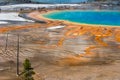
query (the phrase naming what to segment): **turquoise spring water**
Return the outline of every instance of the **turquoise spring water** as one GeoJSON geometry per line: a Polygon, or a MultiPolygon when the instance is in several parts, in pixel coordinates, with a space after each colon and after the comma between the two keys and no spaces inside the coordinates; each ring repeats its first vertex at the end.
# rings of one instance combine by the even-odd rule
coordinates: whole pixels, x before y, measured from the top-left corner
{"type": "Polygon", "coordinates": [[[118,11],[80,11],[74,10],[72,11],[65,11],[55,12],[43,15],[44,17],[57,20],[64,20],[68,21],[73,22],[84,24],[90,24],[101,25],[116,26],[120,26],[120,12],[118,11]]]}

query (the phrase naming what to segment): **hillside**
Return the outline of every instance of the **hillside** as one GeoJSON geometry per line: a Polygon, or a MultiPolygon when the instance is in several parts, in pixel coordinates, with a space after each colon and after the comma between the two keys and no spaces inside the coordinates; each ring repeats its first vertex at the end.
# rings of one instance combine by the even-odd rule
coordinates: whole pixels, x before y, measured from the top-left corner
{"type": "Polygon", "coordinates": [[[0,0],[0,5],[2,5],[13,4],[26,3],[31,3],[31,0],[0,0]]]}

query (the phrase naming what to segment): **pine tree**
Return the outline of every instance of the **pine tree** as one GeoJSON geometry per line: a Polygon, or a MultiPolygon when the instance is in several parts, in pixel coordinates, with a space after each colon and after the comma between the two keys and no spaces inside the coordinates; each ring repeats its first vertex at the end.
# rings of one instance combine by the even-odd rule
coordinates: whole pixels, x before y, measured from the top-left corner
{"type": "Polygon", "coordinates": [[[35,79],[31,76],[35,74],[35,71],[34,73],[32,66],[31,68],[31,64],[29,60],[27,59],[26,59],[23,64],[24,68],[22,75],[23,75],[23,80],[33,80],[35,79]]]}

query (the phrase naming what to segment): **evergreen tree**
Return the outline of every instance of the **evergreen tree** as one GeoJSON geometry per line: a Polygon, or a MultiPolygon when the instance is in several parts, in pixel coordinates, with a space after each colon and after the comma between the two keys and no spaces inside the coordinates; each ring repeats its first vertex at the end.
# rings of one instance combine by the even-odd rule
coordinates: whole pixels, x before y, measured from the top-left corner
{"type": "Polygon", "coordinates": [[[26,59],[23,64],[24,68],[22,75],[23,75],[23,80],[34,80],[32,76],[33,75],[36,73],[34,72],[32,66],[31,68],[31,64],[29,60],[27,59],[26,59]]]}

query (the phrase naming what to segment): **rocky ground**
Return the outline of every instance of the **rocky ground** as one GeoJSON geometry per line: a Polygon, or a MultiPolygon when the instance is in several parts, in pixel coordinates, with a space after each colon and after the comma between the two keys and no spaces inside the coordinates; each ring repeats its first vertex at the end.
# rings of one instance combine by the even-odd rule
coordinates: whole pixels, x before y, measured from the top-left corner
{"type": "MultiPolygon", "coordinates": [[[[22,70],[22,63],[24,59],[29,58],[31,61],[32,65],[35,69],[36,75],[34,76],[35,80],[120,80],[120,71],[119,73],[120,67],[120,51],[119,42],[115,39],[120,40],[114,37],[117,35],[115,32],[117,29],[119,33],[119,28],[111,28],[112,32],[110,33],[115,34],[111,36],[111,35],[105,38],[101,38],[95,39],[98,38],[94,35],[91,35],[87,33],[83,34],[82,33],[86,31],[84,30],[90,31],[86,29],[88,28],[83,28],[83,31],[80,25],[80,29],[74,28],[67,25],[66,26],[61,28],[51,29],[46,26],[46,24],[39,24],[38,27],[34,28],[33,27],[29,28],[24,28],[14,29],[9,31],[3,32],[0,35],[0,80],[19,80],[16,75],[16,62],[17,38],[18,38],[17,34],[21,35],[20,36],[20,70],[22,70]],[[5,47],[6,43],[7,33],[8,35],[7,47],[5,47]],[[77,33],[80,31],[82,35],[79,35],[74,32],[78,32],[77,33]],[[72,28],[73,32],[70,32],[72,28]],[[98,39],[102,39],[102,41],[100,40],[98,39]],[[78,30],[76,31],[73,30],[78,30]],[[105,42],[106,44],[103,43],[105,42]]],[[[93,27],[89,29],[93,30],[97,30],[98,28],[97,29],[93,27]]],[[[97,32],[100,32],[102,28],[101,26],[97,32]]],[[[55,25],[53,22],[49,27],[55,25]]],[[[56,24],[56,26],[58,25],[60,24],[56,24]]]]}

